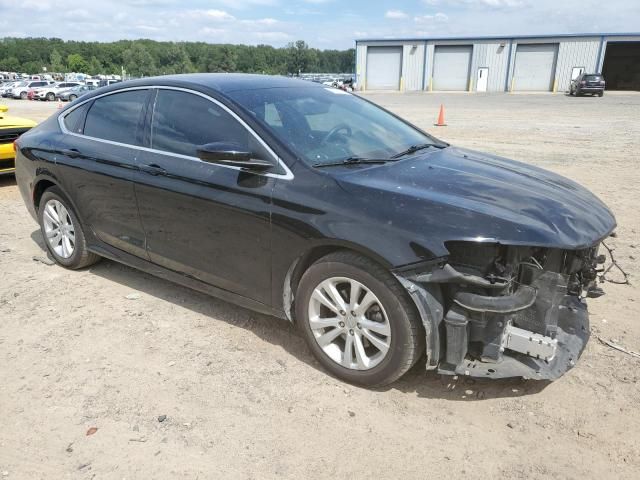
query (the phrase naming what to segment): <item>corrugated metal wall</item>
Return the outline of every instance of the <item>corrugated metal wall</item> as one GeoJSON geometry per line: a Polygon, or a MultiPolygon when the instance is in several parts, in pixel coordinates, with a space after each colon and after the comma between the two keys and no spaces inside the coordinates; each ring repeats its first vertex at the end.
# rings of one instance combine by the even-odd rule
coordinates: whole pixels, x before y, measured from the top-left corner
{"type": "Polygon", "coordinates": [[[403,58],[403,66],[402,70],[403,86],[405,91],[414,91],[422,89],[422,75],[424,63],[424,44],[415,43],[413,44],[404,45],[403,58]]]}
{"type": "Polygon", "coordinates": [[[471,75],[472,81],[472,91],[476,91],[477,73],[478,68],[485,67],[489,69],[487,91],[490,92],[503,92],[505,89],[505,79],[507,74],[507,70],[509,54],[509,42],[506,38],[505,40],[486,41],[481,43],[475,43],[474,47],[475,67],[472,63],[472,71],[471,75]]]}
{"type": "Polygon", "coordinates": [[[481,66],[489,68],[488,92],[502,92],[510,90],[513,78],[515,57],[518,44],[547,43],[558,43],[559,47],[555,71],[556,91],[561,92],[568,90],[572,68],[584,66],[587,71],[601,72],[607,41],[640,41],[639,36],[617,37],[604,37],[601,48],[601,36],[589,36],[585,37],[546,37],[517,39],[437,40],[370,41],[357,42],[356,51],[356,71],[358,83],[361,87],[366,74],[366,53],[367,45],[404,45],[402,70],[403,86],[405,91],[429,89],[433,73],[434,45],[465,45],[474,44],[470,72],[470,91],[476,91],[477,71],[481,66]]]}
{"type": "Polygon", "coordinates": [[[377,41],[370,43],[358,43],[356,51],[356,73],[358,86],[361,88],[366,84],[367,68],[366,62],[368,46],[403,46],[401,78],[402,76],[402,90],[407,91],[422,90],[422,84],[424,64],[424,42],[411,42],[411,43],[396,41],[377,41]]]}
{"type": "Polygon", "coordinates": [[[561,92],[568,91],[571,80],[571,72],[574,67],[584,67],[586,73],[594,73],[598,71],[597,61],[600,44],[600,39],[586,38],[571,38],[560,42],[556,69],[557,92],[561,92]]]}

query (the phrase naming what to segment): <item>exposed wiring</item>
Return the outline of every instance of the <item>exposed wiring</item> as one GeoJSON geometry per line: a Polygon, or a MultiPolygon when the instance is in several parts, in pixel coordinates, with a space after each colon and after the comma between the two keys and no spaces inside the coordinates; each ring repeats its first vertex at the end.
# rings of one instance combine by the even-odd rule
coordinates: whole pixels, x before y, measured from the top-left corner
{"type": "Polygon", "coordinates": [[[600,275],[600,283],[607,282],[617,284],[630,285],[629,274],[619,265],[614,257],[613,253],[614,249],[610,248],[604,241],[600,243],[604,246],[608,253],[611,261],[611,263],[600,275]],[[606,277],[606,276],[615,267],[623,276],[625,280],[612,280],[606,277]]]}

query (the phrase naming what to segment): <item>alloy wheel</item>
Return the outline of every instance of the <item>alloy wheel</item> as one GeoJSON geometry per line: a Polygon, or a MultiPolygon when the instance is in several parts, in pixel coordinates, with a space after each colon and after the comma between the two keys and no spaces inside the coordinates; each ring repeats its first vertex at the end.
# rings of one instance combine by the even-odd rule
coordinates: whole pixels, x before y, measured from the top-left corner
{"type": "Polygon", "coordinates": [[[326,355],[339,365],[352,370],[369,370],[380,364],[389,352],[391,343],[391,328],[388,317],[381,302],[375,294],[361,282],[345,277],[331,277],[321,282],[313,291],[308,305],[308,321],[316,341],[326,355]]]}
{"type": "Polygon", "coordinates": [[[75,228],[71,217],[65,206],[59,200],[51,199],[44,205],[43,220],[46,239],[53,251],[60,257],[66,259],[70,258],[73,254],[75,249],[75,228]]]}

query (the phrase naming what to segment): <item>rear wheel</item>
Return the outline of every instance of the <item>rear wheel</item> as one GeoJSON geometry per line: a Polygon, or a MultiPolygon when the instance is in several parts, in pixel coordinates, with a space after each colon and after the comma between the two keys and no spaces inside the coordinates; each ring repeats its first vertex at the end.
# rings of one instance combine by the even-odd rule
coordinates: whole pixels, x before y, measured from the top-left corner
{"type": "Polygon", "coordinates": [[[296,319],[310,349],[318,360],[329,372],[348,382],[369,386],[383,386],[398,379],[412,367],[424,351],[424,334],[421,322],[413,304],[404,289],[388,270],[363,256],[345,251],[331,254],[317,261],[305,272],[300,281],[295,302],[296,319]]]}
{"type": "Polygon", "coordinates": [[[24,91],[20,93],[20,99],[24,100],[27,99],[28,95],[28,93],[24,91]]]}
{"type": "Polygon", "coordinates": [[[46,95],[46,99],[49,101],[55,101],[55,94],[53,93],[49,93],[46,95]]]}
{"type": "Polygon", "coordinates": [[[70,102],[71,100],[71,102],[75,100],[77,97],[76,95],[72,94],[68,96],[69,100],[70,102]]]}
{"type": "Polygon", "coordinates": [[[93,264],[100,260],[99,256],[87,250],[85,238],[81,224],[66,198],[57,187],[51,187],[42,195],[39,206],[38,215],[40,225],[47,249],[58,264],[70,269],[79,269],[93,264]]]}

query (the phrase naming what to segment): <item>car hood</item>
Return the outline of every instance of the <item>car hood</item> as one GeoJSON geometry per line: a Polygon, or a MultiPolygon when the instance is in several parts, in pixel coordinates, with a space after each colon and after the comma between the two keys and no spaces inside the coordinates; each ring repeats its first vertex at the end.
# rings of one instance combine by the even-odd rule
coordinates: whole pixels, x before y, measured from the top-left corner
{"type": "Polygon", "coordinates": [[[422,226],[422,233],[436,237],[443,243],[450,240],[469,240],[571,249],[585,248],[607,236],[617,226],[613,214],[594,194],[571,180],[537,167],[491,155],[454,147],[442,149],[429,149],[418,155],[395,162],[338,175],[338,181],[358,199],[370,197],[374,190],[378,196],[384,195],[390,221],[401,218],[397,228],[414,229],[416,224],[422,226]]]}

